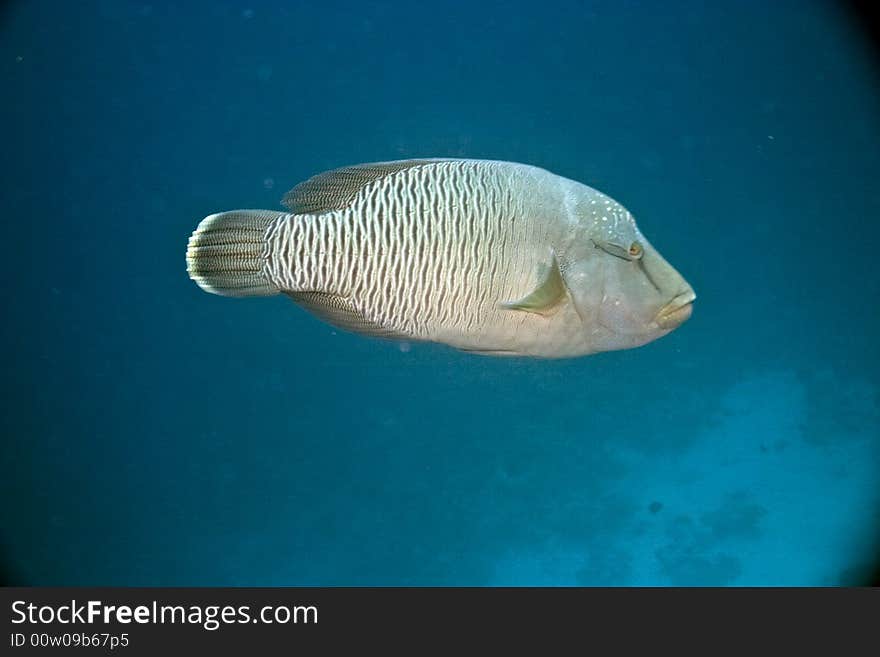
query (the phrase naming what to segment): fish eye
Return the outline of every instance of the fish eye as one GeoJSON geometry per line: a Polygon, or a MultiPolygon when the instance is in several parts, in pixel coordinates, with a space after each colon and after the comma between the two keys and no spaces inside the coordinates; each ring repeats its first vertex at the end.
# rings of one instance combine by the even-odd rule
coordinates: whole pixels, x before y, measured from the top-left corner
{"type": "Polygon", "coordinates": [[[622,245],[616,244],[612,242],[593,240],[594,246],[614,256],[628,261],[639,260],[642,256],[644,251],[642,245],[638,242],[632,242],[628,248],[622,245]]]}

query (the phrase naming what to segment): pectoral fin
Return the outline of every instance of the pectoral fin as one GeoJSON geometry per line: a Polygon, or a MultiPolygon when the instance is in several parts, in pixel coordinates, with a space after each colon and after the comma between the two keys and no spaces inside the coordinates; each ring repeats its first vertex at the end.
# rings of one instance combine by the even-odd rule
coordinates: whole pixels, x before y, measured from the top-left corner
{"type": "Polygon", "coordinates": [[[551,253],[551,261],[549,266],[545,266],[539,278],[541,282],[531,293],[519,300],[500,303],[502,308],[510,310],[518,310],[547,316],[555,312],[565,299],[567,295],[567,289],[564,282],[555,253],[551,253]]]}

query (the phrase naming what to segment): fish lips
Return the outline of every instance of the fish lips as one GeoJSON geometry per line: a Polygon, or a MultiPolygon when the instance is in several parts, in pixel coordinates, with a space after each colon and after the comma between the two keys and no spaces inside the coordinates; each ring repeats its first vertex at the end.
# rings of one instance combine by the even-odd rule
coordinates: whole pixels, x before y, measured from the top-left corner
{"type": "Polygon", "coordinates": [[[696,297],[694,290],[688,290],[679,294],[661,308],[655,317],[654,320],[659,327],[663,329],[672,329],[676,328],[685,322],[692,315],[693,303],[696,297]]]}

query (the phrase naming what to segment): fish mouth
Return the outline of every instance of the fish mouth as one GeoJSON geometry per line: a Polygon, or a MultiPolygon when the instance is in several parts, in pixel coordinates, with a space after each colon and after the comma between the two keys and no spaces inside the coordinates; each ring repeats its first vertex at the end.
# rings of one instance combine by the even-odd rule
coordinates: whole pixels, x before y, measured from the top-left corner
{"type": "Polygon", "coordinates": [[[672,329],[676,328],[682,324],[692,315],[693,303],[696,297],[695,293],[691,289],[679,294],[661,308],[655,317],[654,320],[660,328],[667,329],[672,329]]]}

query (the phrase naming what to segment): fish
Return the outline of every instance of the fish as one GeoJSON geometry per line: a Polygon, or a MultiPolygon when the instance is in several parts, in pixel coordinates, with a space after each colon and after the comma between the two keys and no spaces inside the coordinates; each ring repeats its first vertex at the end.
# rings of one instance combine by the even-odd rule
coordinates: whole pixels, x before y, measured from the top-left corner
{"type": "Polygon", "coordinates": [[[320,173],[292,188],[282,199],[287,210],[232,210],[205,216],[189,238],[186,254],[188,276],[206,292],[232,297],[285,295],[328,324],[359,334],[396,340],[441,343],[476,355],[563,358],[638,347],[668,334],[691,317],[696,292],[642,235],[631,213],[614,199],[591,187],[528,164],[491,160],[432,158],[361,164],[320,173]]]}

